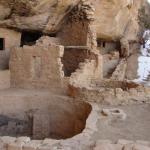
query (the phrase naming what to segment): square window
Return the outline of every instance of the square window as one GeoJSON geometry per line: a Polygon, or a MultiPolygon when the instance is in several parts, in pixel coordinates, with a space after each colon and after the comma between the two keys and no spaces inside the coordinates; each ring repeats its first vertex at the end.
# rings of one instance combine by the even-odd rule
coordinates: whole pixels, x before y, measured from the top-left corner
{"type": "Polygon", "coordinates": [[[4,38],[0,38],[0,50],[4,50],[5,49],[4,44],[5,46],[5,42],[4,38]]]}

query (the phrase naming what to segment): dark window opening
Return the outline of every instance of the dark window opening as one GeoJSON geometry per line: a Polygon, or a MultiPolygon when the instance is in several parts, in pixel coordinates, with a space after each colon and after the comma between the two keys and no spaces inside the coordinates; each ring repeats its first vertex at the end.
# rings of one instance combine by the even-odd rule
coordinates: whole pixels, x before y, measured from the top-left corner
{"type": "Polygon", "coordinates": [[[0,50],[4,50],[5,49],[5,45],[4,47],[5,44],[5,42],[4,38],[0,38],[0,50]]]}
{"type": "Polygon", "coordinates": [[[107,43],[103,42],[103,46],[105,49],[106,44],[107,43]]]}
{"type": "Polygon", "coordinates": [[[30,46],[35,45],[37,40],[43,35],[41,32],[30,32],[24,31],[23,33],[22,31],[21,42],[21,47],[24,45],[29,45],[30,46]]]}
{"type": "Polygon", "coordinates": [[[106,46],[106,42],[101,39],[97,39],[97,45],[98,47],[102,47],[105,48],[106,46]]]}
{"type": "Polygon", "coordinates": [[[101,48],[109,49],[112,50],[110,49],[119,50],[121,49],[121,45],[119,41],[104,41],[104,39],[97,39],[97,46],[101,48]]]}
{"type": "Polygon", "coordinates": [[[50,37],[56,37],[58,35],[56,33],[52,33],[47,35],[50,37]]]}
{"type": "Polygon", "coordinates": [[[120,51],[121,49],[121,44],[118,40],[118,42],[116,42],[116,49],[120,51]]]}
{"type": "Polygon", "coordinates": [[[97,39],[97,46],[100,47],[101,47],[101,45],[102,41],[99,39],[97,39]]]}

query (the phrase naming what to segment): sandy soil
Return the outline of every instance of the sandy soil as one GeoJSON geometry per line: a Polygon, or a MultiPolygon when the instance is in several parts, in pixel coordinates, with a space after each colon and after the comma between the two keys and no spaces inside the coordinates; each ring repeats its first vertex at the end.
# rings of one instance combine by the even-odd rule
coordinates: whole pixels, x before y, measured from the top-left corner
{"type": "MultiPolygon", "coordinates": [[[[94,133],[94,135],[93,137],[97,139],[109,139],[115,142],[116,141],[119,139],[124,139],[136,141],[134,140],[143,140],[150,141],[150,104],[144,104],[142,105],[138,105],[124,106],[116,107],[121,109],[126,113],[127,117],[125,120],[120,120],[112,118],[111,119],[107,116],[100,119],[99,120],[97,124],[98,130],[98,132],[94,133]]],[[[103,108],[107,108],[109,107],[103,106],[100,107],[103,108]]],[[[109,108],[117,108],[112,106],[109,108]]],[[[99,112],[100,114],[102,113],[100,112],[99,112]]]]}

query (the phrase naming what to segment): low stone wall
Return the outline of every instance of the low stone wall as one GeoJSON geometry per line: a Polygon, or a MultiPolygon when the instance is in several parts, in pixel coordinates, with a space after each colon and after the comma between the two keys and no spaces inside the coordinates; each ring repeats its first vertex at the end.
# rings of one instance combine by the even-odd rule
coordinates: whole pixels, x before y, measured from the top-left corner
{"type": "Polygon", "coordinates": [[[1,150],[59,150],[84,150],[82,149],[91,150],[105,150],[103,149],[110,150],[120,150],[124,149],[133,150],[133,149],[140,150],[150,150],[150,142],[146,141],[132,141],[121,139],[117,141],[117,143],[107,140],[101,140],[94,142],[87,143],[87,141],[83,145],[83,143],[78,141],[81,139],[75,140],[59,140],[46,139],[44,140],[30,140],[30,138],[26,137],[15,138],[11,137],[1,137],[0,140],[0,146],[1,150]]]}
{"type": "Polygon", "coordinates": [[[90,58],[86,59],[85,60],[85,61],[80,63],[79,66],[79,68],[73,73],[71,75],[69,84],[77,87],[89,87],[92,80],[101,80],[103,77],[102,72],[103,68],[102,63],[102,59],[101,55],[97,54],[94,55],[98,57],[95,59],[90,58]]]}
{"type": "Polygon", "coordinates": [[[100,73],[100,67],[98,66],[97,65],[95,60],[87,60],[83,63],[80,63],[79,65],[79,69],[75,70],[77,71],[71,75],[70,80],[70,85],[73,85],[81,87],[88,87],[90,84],[92,79],[98,79],[98,76],[100,79],[101,73],[100,75],[101,71],[100,73]]]}
{"type": "Polygon", "coordinates": [[[82,87],[82,88],[78,86],[70,86],[68,92],[70,96],[76,98],[76,99],[90,102],[94,102],[104,104],[114,105],[118,105],[140,103],[150,103],[150,88],[137,85],[137,84],[130,82],[132,83],[116,81],[111,81],[100,81],[99,82],[96,86],[95,83],[92,87],[92,83],[90,87],[82,87]]]}
{"type": "Polygon", "coordinates": [[[91,81],[91,85],[90,86],[94,88],[103,88],[101,87],[106,88],[120,88],[124,90],[127,90],[132,88],[136,88],[140,86],[139,84],[133,82],[129,82],[125,80],[123,81],[109,79],[105,79],[103,80],[93,80],[91,81]]]}

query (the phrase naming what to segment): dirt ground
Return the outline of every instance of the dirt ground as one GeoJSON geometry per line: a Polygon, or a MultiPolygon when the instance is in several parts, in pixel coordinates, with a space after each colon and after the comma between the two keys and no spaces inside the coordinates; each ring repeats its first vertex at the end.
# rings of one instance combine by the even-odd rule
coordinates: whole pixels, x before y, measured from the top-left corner
{"type": "MultiPolygon", "coordinates": [[[[135,105],[125,106],[113,107],[101,106],[102,110],[104,108],[118,108],[122,109],[127,116],[128,117],[124,120],[121,120],[113,118],[111,118],[108,116],[106,116],[100,119],[99,120],[97,124],[98,130],[98,132],[95,132],[93,136],[96,139],[108,139],[114,141],[114,142],[118,140],[119,139],[124,139],[136,141],[137,140],[141,140],[150,141],[150,104],[144,104],[140,105],[135,105]]],[[[99,112],[100,114],[101,116],[101,112],[99,112]]]]}

